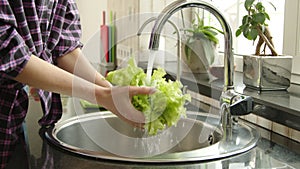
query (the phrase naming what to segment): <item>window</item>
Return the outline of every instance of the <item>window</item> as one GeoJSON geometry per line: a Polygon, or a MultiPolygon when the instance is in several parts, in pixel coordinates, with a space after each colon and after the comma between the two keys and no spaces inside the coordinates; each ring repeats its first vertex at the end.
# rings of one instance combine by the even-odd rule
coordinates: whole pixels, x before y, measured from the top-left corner
{"type": "MultiPolygon", "coordinates": [[[[296,65],[300,62],[300,4],[299,0],[278,0],[274,1],[268,0],[273,3],[276,8],[276,10],[270,5],[266,4],[265,6],[272,20],[268,21],[270,31],[273,36],[274,42],[277,52],[294,56],[293,65],[293,70],[292,83],[300,83],[300,67],[296,65]]],[[[211,3],[219,9],[227,19],[231,27],[233,35],[233,46],[235,54],[250,54],[254,53],[255,49],[255,45],[250,41],[241,36],[237,38],[235,36],[235,32],[240,24],[242,17],[245,13],[244,6],[243,7],[244,0],[228,0],[224,1],[216,0],[205,0],[211,3]]],[[[242,69],[241,57],[236,56],[237,65],[237,69],[240,70],[242,69]]],[[[160,5],[159,9],[166,4],[160,3],[155,3],[156,5],[160,5]]],[[[167,5],[175,0],[168,0],[166,3],[167,5]]],[[[222,44],[220,44],[220,50],[223,50],[222,44]]],[[[220,43],[224,43],[221,40],[220,43]]],[[[156,6],[152,8],[156,8],[156,6]]]]}
{"type": "MultiPolygon", "coordinates": [[[[277,9],[275,11],[272,6],[265,5],[272,20],[268,22],[270,30],[273,36],[274,40],[275,47],[278,53],[280,53],[294,56],[293,63],[292,78],[292,82],[295,83],[300,84],[300,67],[296,65],[300,62],[300,20],[299,22],[300,14],[299,10],[300,8],[300,2],[297,0],[290,0],[288,1],[282,0],[278,1],[271,1],[277,9]]],[[[212,0],[215,6],[217,6],[224,14],[227,18],[231,26],[233,33],[233,35],[240,24],[241,18],[244,14],[243,4],[244,0],[227,0],[226,3],[224,1],[212,0]]],[[[241,36],[237,38],[234,35],[233,45],[235,54],[254,53],[255,47],[252,43],[241,36]]],[[[237,66],[241,69],[241,65],[237,66]]],[[[235,60],[239,61],[239,58],[235,60]]],[[[241,61],[238,62],[241,63],[241,61]]]]}
{"type": "MultiPolygon", "coordinates": [[[[255,51],[255,44],[251,41],[245,39],[242,35],[236,38],[235,36],[235,32],[238,28],[242,21],[242,17],[246,14],[244,7],[244,0],[227,0],[226,1],[213,0],[213,4],[224,14],[231,27],[233,35],[233,46],[235,54],[253,54],[255,51]]],[[[282,53],[283,41],[284,19],[284,12],[285,0],[279,1],[272,1],[277,10],[275,10],[272,5],[265,4],[266,9],[270,16],[271,20],[266,22],[270,25],[269,26],[270,31],[273,36],[274,45],[278,53],[282,53]]]]}

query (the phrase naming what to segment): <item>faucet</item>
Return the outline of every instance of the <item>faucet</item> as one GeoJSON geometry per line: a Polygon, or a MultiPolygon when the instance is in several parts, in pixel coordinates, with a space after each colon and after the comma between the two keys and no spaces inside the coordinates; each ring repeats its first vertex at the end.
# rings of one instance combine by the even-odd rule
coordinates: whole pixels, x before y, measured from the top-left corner
{"type": "Polygon", "coordinates": [[[152,29],[149,46],[149,50],[158,50],[159,44],[160,34],[164,25],[173,14],[178,11],[185,8],[190,8],[195,7],[202,8],[208,11],[214,15],[220,23],[224,33],[225,46],[224,53],[224,85],[222,93],[220,98],[221,116],[221,124],[226,138],[226,131],[231,130],[232,126],[236,119],[234,117],[251,113],[253,108],[253,101],[252,97],[243,95],[235,92],[233,83],[234,79],[234,60],[232,46],[232,33],[231,29],[224,16],[215,7],[208,3],[200,0],[178,0],[165,7],[157,18],[155,24],[152,29]]]}
{"type": "MultiPolygon", "coordinates": [[[[180,81],[181,73],[181,63],[180,65],[181,61],[181,38],[179,29],[176,25],[175,23],[170,20],[167,20],[168,24],[169,22],[171,26],[172,25],[175,30],[175,31],[177,35],[177,69],[176,78],[179,82],[180,81]]],[[[140,36],[143,30],[146,26],[148,24],[156,20],[156,17],[152,17],[148,19],[141,25],[141,26],[137,33],[137,36],[140,36]]],[[[157,47],[156,51],[158,49],[157,47]]]]}

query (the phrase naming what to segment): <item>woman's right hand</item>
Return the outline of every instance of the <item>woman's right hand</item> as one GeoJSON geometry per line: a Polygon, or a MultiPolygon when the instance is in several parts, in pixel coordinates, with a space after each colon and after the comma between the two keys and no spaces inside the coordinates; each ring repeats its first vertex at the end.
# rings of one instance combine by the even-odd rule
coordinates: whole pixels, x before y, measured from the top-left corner
{"type": "Polygon", "coordinates": [[[156,91],[155,88],[147,87],[127,86],[123,86],[125,87],[118,87],[104,88],[98,98],[98,95],[97,98],[97,102],[108,110],[115,114],[116,115],[123,120],[136,127],[143,128],[143,127],[145,123],[145,118],[143,113],[134,108],[135,107],[131,104],[131,100],[134,95],[143,94],[147,95],[152,94],[156,91]]]}

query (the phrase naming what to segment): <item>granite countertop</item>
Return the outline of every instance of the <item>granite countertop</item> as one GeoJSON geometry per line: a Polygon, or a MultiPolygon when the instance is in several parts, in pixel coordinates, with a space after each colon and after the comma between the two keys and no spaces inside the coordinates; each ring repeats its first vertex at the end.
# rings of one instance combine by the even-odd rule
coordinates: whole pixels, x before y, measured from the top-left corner
{"type": "MultiPolygon", "coordinates": [[[[257,90],[245,87],[242,80],[243,76],[241,72],[235,72],[234,77],[234,82],[235,90],[240,93],[253,97],[254,103],[255,108],[253,113],[257,115],[291,128],[295,129],[300,131],[300,85],[295,84],[291,84],[287,91],[264,91],[260,92],[257,90]]],[[[198,93],[217,100],[219,99],[222,91],[224,83],[223,79],[218,79],[211,81],[209,81],[206,75],[201,74],[197,74],[187,73],[183,72],[181,76],[181,80],[184,85],[188,85],[189,89],[198,93]]],[[[176,67],[176,63],[170,62],[165,64],[165,68],[168,73],[175,77],[176,67]]]]}
{"type": "MultiPolygon", "coordinates": [[[[31,100],[29,106],[31,111],[27,116],[25,125],[27,138],[25,142],[27,144],[20,142],[7,169],[43,169],[72,169],[76,168],[85,169],[112,169],[116,168],[139,169],[137,168],[152,169],[156,168],[159,169],[169,169],[198,168],[222,169],[224,168],[229,169],[264,168],[275,168],[296,169],[300,168],[300,144],[287,138],[259,127],[252,126],[263,135],[271,134],[273,139],[271,141],[262,137],[258,142],[257,146],[249,151],[238,155],[227,158],[216,160],[202,162],[180,163],[155,164],[124,162],[105,160],[85,157],[80,155],[67,152],[53,145],[46,140],[37,122],[41,115],[41,110],[38,103],[31,100]],[[283,147],[280,143],[284,142],[283,147]]],[[[64,98],[64,114],[62,120],[74,116],[75,108],[72,98],[64,98]]]]}
{"type": "MultiPolygon", "coordinates": [[[[24,126],[26,130],[26,139],[18,143],[18,145],[9,164],[8,169],[39,169],[43,168],[48,169],[72,169],[76,168],[85,169],[111,169],[118,168],[139,169],[137,168],[152,169],[156,168],[159,169],[176,169],[191,168],[228,169],[265,168],[263,169],[272,168],[296,169],[300,168],[300,144],[297,142],[265,129],[254,125],[242,120],[240,121],[255,128],[263,136],[258,142],[256,147],[244,153],[227,158],[203,162],[156,164],[135,163],[129,162],[123,162],[90,158],[68,152],[57,147],[48,142],[45,138],[43,132],[40,128],[37,122],[42,114],[40,103],[36,102],[30,99],[29,112],[26,118],[26,122],[24,126]]],[[[299,129],[300,104],[296,104],[300,101],[299,86],[292,84],[288,91],[259,93],[255,90],[245,89],[241,82],[241,74],[236,73],[235,80],[236,87],[239,91],[244,93],[253,97],[256,105],[261,106],[260,110],[254,113],[289,126],[296,129],[299,129]]],[[[222,80],[217,80],[210,82],[196,74],[191,76],[190,74],[182,74],[182,82],[188,84],[190,88],[206,96],[218,99],[221,93],[223,84],[222,80]],[[191,79],[196,81],[198,83],[190,83],[191,79]]],[[[64,112],[62,120],[73,116],[76,110],[71,98],[67,97],[63,98],[64,112]]]]}

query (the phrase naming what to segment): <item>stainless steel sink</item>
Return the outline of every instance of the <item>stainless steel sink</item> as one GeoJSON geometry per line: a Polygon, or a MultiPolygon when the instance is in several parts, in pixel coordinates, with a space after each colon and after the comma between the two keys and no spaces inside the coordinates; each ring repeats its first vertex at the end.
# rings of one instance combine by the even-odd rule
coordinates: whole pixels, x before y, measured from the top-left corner
{"type": "Polygon", "coordinates": [[[83,156],[104,159],[132,162],[137,162],[160,163],[198,161],[218,159],[242,153],[249,150],[255,146],[260,135],[250,127],[241,123],[233,125],[231,134],[224,139],[222,129],[213,123],[218,124],[218,119],[214,120],[208,120],[204,115],[194,115],[198,112],[186,112],[189,114],[187,118],[182,118],[176,126],[167,129],[154,136],[149,136],[141,129],[134,128],[121,120],[110,112],[105,111],[80,115],[57,123],[55,127],[46,132],[46,137],[50,142],[59,147],[66,150],[83,156]]]}

